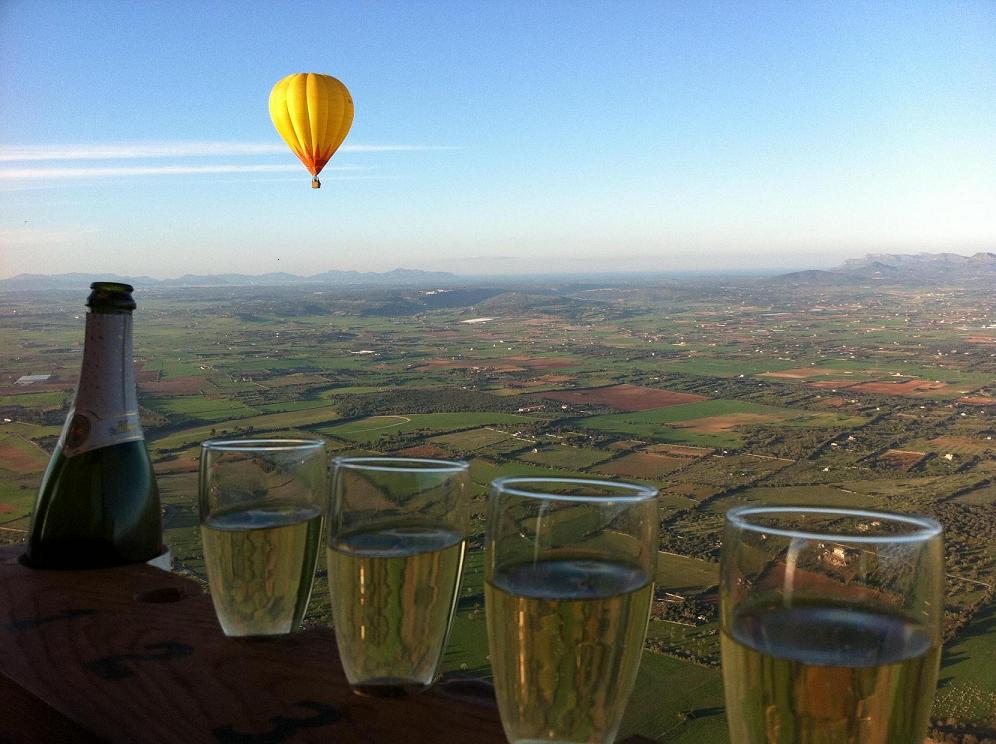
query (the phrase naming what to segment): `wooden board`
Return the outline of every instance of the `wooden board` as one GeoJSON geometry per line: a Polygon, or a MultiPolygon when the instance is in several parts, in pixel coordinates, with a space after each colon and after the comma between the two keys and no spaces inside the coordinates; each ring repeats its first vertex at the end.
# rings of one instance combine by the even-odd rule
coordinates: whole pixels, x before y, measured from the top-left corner
{"type": "Polygon", "coordinates": [[[209,597],[192,581],[143,565],[92,571],[42,571],[25,568],[17,560],[24,546],[0,547],[0,675],[0,693],[16,685],[21,703],[3,712],[5,741],[56,741],[39,723],[46,710],[57,712],[53,731],[80,729],[76,741],[136,742],[140,741],[229,744],[277,744],[281,742],[364,743],[465,741],[486,744],[505,742],[488,684],[447,679],[429,692],[401,700],[360,698],[351,692],[340,665],[331,631],[315,630],[266,639],[230,639],[221,634],[209,597]]]}

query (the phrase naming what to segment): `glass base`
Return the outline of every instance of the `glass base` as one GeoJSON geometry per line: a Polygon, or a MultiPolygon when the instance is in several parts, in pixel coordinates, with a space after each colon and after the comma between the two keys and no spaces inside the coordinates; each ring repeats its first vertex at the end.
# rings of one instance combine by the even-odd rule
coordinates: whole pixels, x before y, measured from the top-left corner
{"type": "Polygon", "coordinates": [[[379,678],[351,684],[354,693],[363,697],[386,698],[402,698],[417,694],[429,688],[432,683],[423,683],[415,680],[392,678],[379,678]]]}

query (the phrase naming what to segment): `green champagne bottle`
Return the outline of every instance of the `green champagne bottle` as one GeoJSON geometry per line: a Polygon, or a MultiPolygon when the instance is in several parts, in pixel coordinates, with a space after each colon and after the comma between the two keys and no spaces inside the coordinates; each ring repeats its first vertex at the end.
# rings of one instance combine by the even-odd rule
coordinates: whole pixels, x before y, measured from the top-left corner
{"type": "Polygon", "coordinates": [[[26,562],[33,567],[71,569],[94,568],[150,561],[163,553],[160,499],[139,416],[132,358],[132,312],[136,306],[130,284],[96,281],[88,298],[82,368],[75,400],[41,483],[31,523],[26,562]]]}

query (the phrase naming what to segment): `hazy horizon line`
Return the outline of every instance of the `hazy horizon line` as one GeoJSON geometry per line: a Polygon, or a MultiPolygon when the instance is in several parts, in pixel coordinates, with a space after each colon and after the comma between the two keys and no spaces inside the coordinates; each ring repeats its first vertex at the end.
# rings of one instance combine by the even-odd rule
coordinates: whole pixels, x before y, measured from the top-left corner
{"type": "Polygon", "coordinates": [[[173,282],[189,277],[239,277],[251,280],[280,275],[306,282],[326,274],[363,275],[384,277],[396,273],[444,275],[448,278],[472,280],[488,279],[504,280],[533,278],[576,277],[602,278],[623,277],[648,277],[652,278],[683,277],[773,276],[804,271],[836,271],[846,269],[851,262],[870,261],[883,257],[914,258],[956,256],[967,261],[979,256],[996,256],[995,252],[983,250],[965,254],[953,251],[885,252],[867,252],[860,257],[838,256],[831,267],[828,260],[821,261],[756,263],[750,266],[731,266],[708,268],[690,268],[596,269],[567,271],[522,269],[518,270],[453,270],[438,268],[417,268],[401,265],[386,270],[343,268],[331,268],[305,273],[284,270],[247,273],[242,271],[220,270],[198,273],[190,271],[169,275],[143,272],[89,271],[74,271],[55,273],[24,271],[8,274],[0,270],[0,281],[78,276],[96,280],[103,276],[109,279],[148,279],[158,282],[173,282]]]}

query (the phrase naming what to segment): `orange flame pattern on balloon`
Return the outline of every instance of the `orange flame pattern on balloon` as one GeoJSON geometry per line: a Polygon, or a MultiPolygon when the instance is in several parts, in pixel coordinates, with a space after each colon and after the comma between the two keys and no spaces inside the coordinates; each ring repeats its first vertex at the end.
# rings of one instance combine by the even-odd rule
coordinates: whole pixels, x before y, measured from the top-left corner
{"type": "Polygon", "coordinates": [[[352,98],[345,85],[334,77],[316,73],[296,73],[281,79],[272,89],[269,100],[270,115],[276,130],[313,176],[317,177],[345,139],[353,120],[354,108],[352,98]]]}

